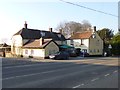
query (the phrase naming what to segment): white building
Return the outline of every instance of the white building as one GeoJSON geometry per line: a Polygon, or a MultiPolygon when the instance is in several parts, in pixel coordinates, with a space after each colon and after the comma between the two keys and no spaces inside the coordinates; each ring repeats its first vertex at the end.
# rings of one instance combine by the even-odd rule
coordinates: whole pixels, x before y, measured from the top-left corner
{"type": "Polygon", "coordinates": [[[67,40],[67,44],[75,47],[76,48],[80,48],[81,50],[81,51],[89,53],[89,55],[102,55],[103,53],[103,41],[97,33],[96,31],[96,27],[95,26],[93,31],[78,32],[77,32],[71,36],[69,40],[67,40]]]}
{"type": "Polygon", "coordinates": [[[49,28],[49,31],[41,30],[31,29],[27,28],[27,24],[25,23],[24,25],[26,26],[13,35],[12,40],[11,48],[11,52],[13,55],[27,57],[25,56],[30,56],[32,53],[32,57],[41,57],[43,58],[48,57],[49,54],[52,54],[57,52],[58,50],[59,52],[59,47],[58,45],[66,44],[66,40],[64,36],[60,33],[52,32],[52,28],[49,28]]]}

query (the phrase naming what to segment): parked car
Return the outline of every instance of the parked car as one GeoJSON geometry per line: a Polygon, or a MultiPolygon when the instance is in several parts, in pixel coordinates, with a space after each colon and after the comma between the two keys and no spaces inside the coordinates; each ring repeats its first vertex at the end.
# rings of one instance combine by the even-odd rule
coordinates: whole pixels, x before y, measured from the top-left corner
{"type": "Polygon", "coordinates": [[[78,56],[80,56],[81,49],[79,48],[74,49],[76,50],[77,57],[78,56]]]}
{"type": "Polygon", "coordinates": [[[76,57],[77,55],[76,50],[67,50],[68,53],[70,57],[76,57]]]}
{"type": "Polygon", "coordinates": [[[81,50],[80,56],[83,56],[88,57],[89,55],[90,54],[86,52],[82,52],[81,50]]]}
{"type": "Polygon", "coordinates": [[[60,60],[65,59],[63,60],[69,59],[69,54],[65,51],[59,51],[61,52],[57,52],[56,54],[49,55],[50,60],[51,59],[55,59],[59,60],[62,59],[60,60]]]}

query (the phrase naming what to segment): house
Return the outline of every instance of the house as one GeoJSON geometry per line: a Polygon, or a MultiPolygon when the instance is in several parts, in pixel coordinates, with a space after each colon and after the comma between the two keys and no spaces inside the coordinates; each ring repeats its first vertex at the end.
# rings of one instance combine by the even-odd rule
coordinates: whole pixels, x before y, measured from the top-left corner
{"type": "Polygon", "coordinates": [[[0,45],[0,56],[1,56],[5,57],[6,55],[7,52],[8,54],[11,50],[11,49],[10,45],[8,45],[5,43],[1,44],[0,45]]]}
{"type": "Polygon", "coordinates": [[[42,58],[42,59],[46,58],[51,54],[53,54],[59,51],[59,48],[57,43],[50,39],[45,39],[39,38],[41,39],[30,40],[24,44],[23,48],[22,46],[23,54],[21,54],[25,57],[29,57],[42,58]]]}
{"type": "Polygon", "coordinates": [[[70,37],[68,41],[67,39],[67,44],[75,47],[76,48],[80,48],[81,50],[81,51],[89,53],[89,55],[102,55],[103,53],[103,41],[97,33],[96,31],[96,27],[93,27],[95,28],[91,31],[77,32],[70,37]]]}
{"type": "Polygon", "coordinates": [[[11,53],[14,55],[20,56],[22,55],[23,57],[30,56],[32,53],[32,57],[41,57],[43,58],[48,57],[49,54],[52,54],[56,52],[57,51],[59,51],[59,47],[58,45],[66,44],[66,40],[64,36],[60,33],[54,32],[53,33],[52,28],[49,28],[49,31],[42,30],[32,29],[27,28],[27,24],[25,21],[24,27],[25,28],[23,28],[19,31],[13,35],[12,40],[11,49],[11,53]]]}

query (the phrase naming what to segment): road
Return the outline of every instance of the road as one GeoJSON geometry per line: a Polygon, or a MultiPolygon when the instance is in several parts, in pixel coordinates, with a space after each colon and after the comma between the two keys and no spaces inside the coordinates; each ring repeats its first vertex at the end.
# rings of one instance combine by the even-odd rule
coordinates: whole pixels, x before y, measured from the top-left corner
{"type": "Polygon", "coordinates": [[[23,60],[19,59],[15,59],[3,58],[2,61],[2,88],[118,88],[118,65],[118,61],[119,61],[117,57],[96,57],[92,58],[87,57],[89,58],[76,58],[69,60],[44,60],[38,61],[25,59],[23,60]]]}

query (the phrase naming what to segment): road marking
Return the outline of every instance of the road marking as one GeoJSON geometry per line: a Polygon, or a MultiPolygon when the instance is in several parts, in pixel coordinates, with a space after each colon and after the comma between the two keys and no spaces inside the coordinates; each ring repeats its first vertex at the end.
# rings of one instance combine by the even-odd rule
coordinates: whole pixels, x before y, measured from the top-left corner
{"type": "Polygon", "coordinates": [[[31,64],[29,65],[24,65],[14,66],[2,67],[5,68],[12,68],[19,67],[23,67],[34,66],[41,65],[39,64],[31,64]]]}
{"type": "Polygon", "coordinates": [[[4,66],[1,68],[9,68],[7,69],[11,68],[22,67],[23,67],[36,66],[42,65],[46,65],[47,64],[36,63],[35,64],[31,64],[21,65],[23,64],[16,66],[4,66]]]}
{"type": "Polygon", "coordinates": [[[96,78],[91,80],[92,82],[98,80],[100,78],[96,78]]]}
{"type": "Polygon", "coordinates": [[[117,73],[119,71],[117,70],[116,70],[112,73],[117,73]]]}
{"type": "Polygon", "coordinates": [[[73,87],[73,88],[77,88],[84,85],[85,84],[82,84],[78,85],[73,87]]]}
{"type": "Polygon", "coordinates": [[[103,64],[101,63],[92,63],[95,64],[103,64]]]}
{"type": "MultiPolygon", "coordinates": [[[[4,80],[11,79],[21,77],[31,76],[36,75],[49,73],[62,70],[65,69],[65,68],[61,69],[60,69],[48,71],[36,73],[24,75],[17,76],[5,78],[1,79],[4,80]]],[[[82,65],[84,66],[80,66],[83,67],[90,66],[92,65],[82,65]]]]}
{"type": "Polygon", "coordinates": [[[4,78],[1,80],[6,80],[16,78],[20,77],[24,77],[36,75],[48,73],[55,72],[57,70],[51,70],[53,71],[49,71],[38,73],[30,74],[26,75],[16,76],[12,77],[4,78]]]}
{"type": "Polygon", "coordinates": [[[103,75],[105,76],[109,76],[111,74],[105,74],[107,75],[103,75]]]}

